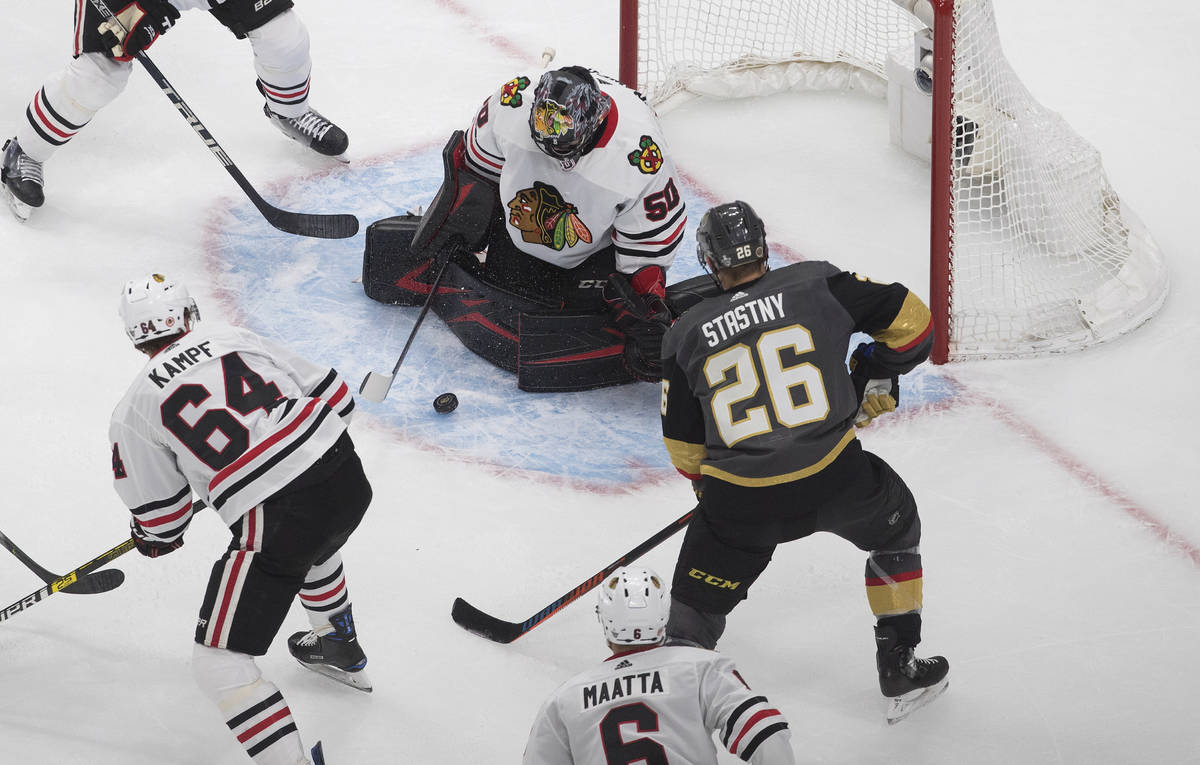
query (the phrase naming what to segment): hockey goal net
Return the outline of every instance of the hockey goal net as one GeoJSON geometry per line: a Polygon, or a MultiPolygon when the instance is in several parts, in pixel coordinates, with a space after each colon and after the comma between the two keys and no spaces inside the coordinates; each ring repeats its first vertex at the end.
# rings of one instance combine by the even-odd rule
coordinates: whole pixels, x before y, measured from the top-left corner
{"type": "Polygon", "coordinates": [[[1111,187],[1097,152],[1058,115],[1039,104],[1024,87],[1002,53],[991,0],[927,0],[919,10],[924,22],[892,0],[622,0],[621,81],[640,90],[660,110],[677,100],[698,95],[721,98],[763,95],[787,89],[858,89],[890,98],[900,85],[889,57],[908,61],[903,77],[916,79],[932,70],[932,86],[921,89],[928,101],[924,110],[926,151],[931,163],[931,256],[929,297],[937,334],[933,361],[1033,356],[1075,350],[1116,337],[1141,325],[1162,305],[1169,283],[1161,253],[1138,219],[1111,187]]]}

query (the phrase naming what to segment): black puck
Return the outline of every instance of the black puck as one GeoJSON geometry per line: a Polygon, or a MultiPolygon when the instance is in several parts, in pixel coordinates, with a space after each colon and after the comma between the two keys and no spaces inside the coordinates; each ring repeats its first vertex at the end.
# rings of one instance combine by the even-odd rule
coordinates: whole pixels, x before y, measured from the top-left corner
{"type": "Polygon", "coordinates": [[[455,394],[449,392],[438,395],[434,400],[433,405],[434,409],[439,413],[444,414],[450,413],[457,408],[459,402],[455,394]]]}

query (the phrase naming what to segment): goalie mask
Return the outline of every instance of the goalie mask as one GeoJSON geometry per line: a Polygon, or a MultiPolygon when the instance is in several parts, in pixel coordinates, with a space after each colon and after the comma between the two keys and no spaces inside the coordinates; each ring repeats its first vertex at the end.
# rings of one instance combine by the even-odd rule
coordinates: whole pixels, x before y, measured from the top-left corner
{"type": "Polygon", "coordinates": [[[748,203],[735,201],[716,206],[708,210],[701,219],[697,232],[697,257],[702,267],[711,273],[715,279],[718,271],[758,262],[766,262],[768,255],[764,224],[748,203]]]}
{"type": "Polygon", "coordinates": [[[593,76],[585,67],[574,66],[545,72],[538,82],[530,112],[529,125],[533,141],[544,153],[560,161],[574,163],[591,148],[593,140],[608,114],[610,103],[608,97],[601,92],[593,76]]]}
{"type": "Polygon", "coordinates": [[[189,330],[200,317],[196,303],[185,286],[160,274],[152,274],[145,277],[127,282],[122,291],[119,309],[126,333],[136,347],[150,340],[181,334],[189,330]]]}
{"type": "Polygon", "coordinates": [[[670,608],[670,595],[663,581],[651,570],[643,568],[623,568],[606,578],[600,586],[596,612],[608,642],[623,645],[653,645],[663,641],[670,608]]]}

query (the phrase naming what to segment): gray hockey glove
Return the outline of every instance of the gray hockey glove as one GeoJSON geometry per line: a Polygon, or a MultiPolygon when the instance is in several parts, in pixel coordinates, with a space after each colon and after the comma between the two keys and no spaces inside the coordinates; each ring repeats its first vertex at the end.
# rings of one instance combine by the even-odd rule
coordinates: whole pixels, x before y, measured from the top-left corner
{"type": "Polygon", "coordinates": [[[896,411],[899,399],[898,375],[892,373],[872,359],[875,343],[861,343],[851,355],[850,361],[851,377],[860,406],[855,418],[855,427],[865,427],[875,418],[887,412],[896,411]]]}
{"type": "Polygon", "coordinates": [[[180,17],[180,12],[168,0],[135,0],[114,13],[114,18],[103,21],[98,27],[101,38],[108,47],[110,56],[118,61],[129,61],[152,44],[160,35],[165,33],[180,17]]]}

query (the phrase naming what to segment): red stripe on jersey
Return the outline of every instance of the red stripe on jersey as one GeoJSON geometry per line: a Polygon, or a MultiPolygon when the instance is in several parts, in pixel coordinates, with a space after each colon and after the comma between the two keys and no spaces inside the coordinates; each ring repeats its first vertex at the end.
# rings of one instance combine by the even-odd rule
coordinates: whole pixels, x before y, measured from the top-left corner
{"type": "Polygon", "coordinates": [[[932,318],[930,322],[926,327],[914,340],[900,347],[894,348],[893,351],[902,352],[911,349],[926,339],[926,338],[933,329],[932,318]]]}
{"type": "Polygon", "coordinates": [[[343,382],[333,397],[327,400],[327,402],[331,408],[334,408],[338,402],[342,401],[349,391],[347,384],[343,382]]]}
{"type": "Polygon", "coordinates": [[[923,577],[922,569],[918,569],[914,571],[904,572],[889,576],[888,578],[872,577],[866,577],[866,586],[880,586],[895,582],[909,581],[921,578],[923,577]]]}
{"type": "Polygon", "coordinates": [[[138,520],[138,525],[144,528],[159,526],[176,520],[191,510],[192,506],[192,502],[188,501],[184,507],[172,514],[155,519],[149,520],[138,520]]]}
{"type": "Polygon", "coordinates": [[[237,736],[238,741],[243,743],[252,738],[265,729],[270,727],[281,720],[291,716],[290,707],[284,706],[281,710],[266,718],[237,736]]]}
{"type": "Polygon", "coordinates": [[[220,472],[210,482],[209,487],[210,495],[222,483],[238,472],[268,449],[292,433],[312,415],[312,411],[317,405],[323,403],[318,399],[312,399],[306,405],[299,415],[286,427],[277,432],[244,454],[220,472]]]}
{"type": "Polygon", "coordinates": [[[663,239],[651,241],[646,241],[627,239],[624,245],[634,247],[645,247],[666,245],[673,242],[681,237],[686,225],[686,219],[677,226],[678,227],[663,239]]]}
{"type": "Polygon", "coordinates": [[[226,618],[229,614],[230,605],[242,565],[247,554],[245,551],[240,551],[234,555],[229,575],[226,580],[216,621],[213,627],[213,646],[220,644],[220,637],[226,618]]]}
{"type": "Polygon", "coordinates": [[[756,724],[767,717],[778,716],[782,716],[780,712],[776,709],[766,709],[760,711],[752,716],[747,722],[729,748],[730,752],[736,756],[739,743],[742,739],[756,724]]]}
{"type": "Polygon", "coordinates": [[[260,511],[261,505],[253,508],[245,515],[245,539],[243,544],[243,548],[248,551],[255,551],[255,541],[258,531],[258,515],[260,511]]]}
{"type": "Polygon", "coordinates": [[[606,120],[605,130],[596,145],[596,148],[604,148],[612,137],[615,132],[619,116],[616,102],[607,94],[604,95],[609,101],[610,108],[606,120]]]}
{"type": "Polygon", "coordinates": [[[345,589],[346,583],[344,577],[333,590],[320,595],[307,595],[302,592],[298,595],[302,600],[312,602],[317,602],[331,598],[345,589]]]}
{"type": "Polygon", "coordinates": [[[473,126],[468,134],[467,149],[471,156],[477,163],[494,169],[497,173],[503,168],[503,164],[495,161],[482,149],[478,147],[475,138],[475,129],[473,126]]]}

